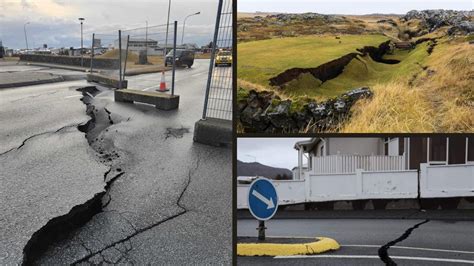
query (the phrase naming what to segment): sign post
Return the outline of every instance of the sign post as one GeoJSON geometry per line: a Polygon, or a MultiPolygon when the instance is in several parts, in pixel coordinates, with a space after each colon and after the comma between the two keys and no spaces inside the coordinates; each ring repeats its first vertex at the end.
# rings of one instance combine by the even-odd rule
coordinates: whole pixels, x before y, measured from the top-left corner
{"type": "Polygon", "coordinates": [[[248,194],[248,202],[249,210],[254,217],[259,220],[258,235],[258,240],[265,240],[265,222],[273,217],[276,212],[278,208],[278,196],[275,188],[271,180],[261,177],[253,181],[250,186],[248,194]]]}

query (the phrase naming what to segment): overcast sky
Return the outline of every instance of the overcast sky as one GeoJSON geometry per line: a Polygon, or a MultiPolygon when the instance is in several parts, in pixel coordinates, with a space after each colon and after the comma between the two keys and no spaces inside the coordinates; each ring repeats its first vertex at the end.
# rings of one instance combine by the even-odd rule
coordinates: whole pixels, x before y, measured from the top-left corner
{"type": "Polygon", "coordinates": [[[473,9],[474,0],[382,0],[302,0],[238,0],[238,11],[243,12],[256,12],[254,11],[269,12],[296,13],[311,12],[326,14],[361,14],[382,13],[403,14],[411,10],[438,9],[469,10],[473,9]]]}
{"type": "MultiPolygon", "coordinates": [[[[85,45],[90,46],[92,32],[115,32],[119,29],[126,29],[140,27],[145,27],[145,21],[148,20],[150,26],[155,25],[165,24],[167,19],[168,0],[37,0],[0,0],[0,38],[5,46],[13,48],[25,48],[24,22],[31,22],[26,26],[28,37],[29,47],[38,47],[45,43],[52,47],[59,47],[80,46],[80,30],[79,17],[85,17],[84,30],[85,45]]],[[[188,15],[200,11],[201,14],[187,19],[186,24],[185,42],[195,42],[201,45],[209,43],[212,39],[218,0],[172,0],[170,21],[178,20],[178,41],[180,41],[183,20],[188,15]]]]}
{"type": "Polygon", "coordinates": [[[275,167],[291,169],[298,165],[298,156],[297,152],[294,148],[294,144],[299,141],[311,139],[309,138],[239,138],[237,141],[237,156],[238,160],[246,162],[252,162],[256,161],[262,164],[275,167]]]}

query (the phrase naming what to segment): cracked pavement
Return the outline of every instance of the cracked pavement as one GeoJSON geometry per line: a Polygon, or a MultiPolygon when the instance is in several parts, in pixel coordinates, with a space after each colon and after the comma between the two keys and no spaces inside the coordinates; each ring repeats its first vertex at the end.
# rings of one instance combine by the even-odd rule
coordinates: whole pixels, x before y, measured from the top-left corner
{"type": "MultiPolygon", "coordinates": [[[[282,259],[270,257],[238,257],[237,265],[287,265],[291,264],[304,265],[427,265],[463,265],[456,261],[464,261],[464,265],[471,265],[465,261],[474,261],[474,247],[471,242],[474,234],[474,221],[401,219],[273,219],[265,223],[267,237],[294,238],[306,241],[317,236],[329,237],[335,239],[342,246],[339,250],[319,255],[310,256],[303,258],[288,258],[282,259]],[[430,258],[433,260],[416,260],[416,258],[430,258]],[[359,256],[358,258],[343,256],[359,256]],[[387,251],[387,258],[383,253],[387,251]],[[382,261],[381,255],[386,260],[382,261]],[[399,257],[409,257],[403,259],[399,257]],[[390,260],[396,264],[391,264],[390,260]]],[[[239,219],[237,223],[237,237],[257,237],[256,229],[258,222],[252,219],[239,219]]]]}
{"type": "MultiPolygon", "coordinates": [[[[94,116],[96,125],[88,130],[86,139],[83,133],[74,128],[67,129],[75,132],[81,139],[81,146],[93,162],[76,168],[76,159],[65,158],[58,173],[66,169],[73,176],[82,174],[99,183],[101,191],[108,190],[102,198],[102,209],[83,225],[69,232],[61,239],[49,245],[45,251],[27,263],[36,264],[81,264],[98,263],[161,264],[198,262],[205,264],[231,264],[232,246],[231,216],[232,211],[231,166],[231,149],[210,147],[193,142],[193,128],[202,110],[209,60],[196,60],[194,68],[177,70],[176,93],[181,96],[180,109],[175,111],[160,111],[149,105],[137,104],[114,103],[112,91],[98,87],[100,91],[88,104],[86,113],[86,106],[79,100],[77,86],[87,86],[85,81],[66,82],[0,91],[16,96],[4,100],[11,106],[6,109],[10,116],[4,117],[16,124],[11,115],[16,112],[34,113],[27,109],[44,108],[41,112],[34,112],[37,117],[21,117],[25,126],[34,123],[28,135],[20,124],[12,128],[20,137],[9,128],[0,133],[11,139],[0,142],[1,152],[17,147],[29,136],[62,127],[60,121],[66,121],[70,124],[83,124],[94,116]],[[41,93],[45,95],[32,98],[24,98],[30,93],[36,95],[41,93]],[[48,95],[49,90],[65,91],[68,95],[60,92],[48,95]],[[38,104],[38,99],[44,99],[48,104],[38,104]],[[10,104],[21,96],[25,99],[10,104]],[[38,90],[38,86],[45,86],[43,91],[38,90]],[[17,104],[23,104],[23,108],[16,108],[17,104]],[[97,172],[90,164],[98,166],[97,172]]],[[[129,77],[129,87],[142,89],[159,83],[161,77],[158,73],[129,77]]],[[[6,165],[12,163],[4,154],[1,158],[6,165]]],[[[62,149],[60,145],[49,145],[51,150],[62,149]]],[[[13,239],[7,238],[4,244],[9,246],[13,239]]],[[[76,157],[76,149],[67,149],[76,157]]],[[[11,212],[12,220],[19,219],[11,212]]],[[[41,162],[46,165],[58,163],[49,162],[41,162]]],[[[38,151],[31,156],[41,156],[38,151]]],[[[86,187],[77,188],[85,191],[86,187]]]]}

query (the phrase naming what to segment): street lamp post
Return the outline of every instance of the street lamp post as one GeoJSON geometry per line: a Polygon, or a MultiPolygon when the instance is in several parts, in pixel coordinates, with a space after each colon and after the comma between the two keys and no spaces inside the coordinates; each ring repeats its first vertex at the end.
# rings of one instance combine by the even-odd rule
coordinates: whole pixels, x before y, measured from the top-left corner
{"type": "Polygon", "coordinates": [[[146,34],[145,41],[145,49],[146,47],[145,54],[147,60],[145,61],[148,62],[147,59],[148,61],[148,21],[146,21],[146,32],[145,36],[146,34]]]}
{"type": "Polygon", "coordinates": [[[182,37],[181,44],[184,44],[184,33],[186,20],[187,18],[195,15],[199,15],[200,13],[201,12],[198,12],[191,14],[185,17],[183,24],[182,37]]]}
{"type": "Polygon", "coordinates": [[[83,67],[83,21],[86,19],[82,18],[78,18],[79,22],[80,20],[81,30],[81,67],[83,67]]]}
{"type": "Polygon", "coordinates": [[[30,24],[30,22],[26,22],[24,25],[24,31],[26,46],[26,53],[27,51],[27,54],[29,49],[28,44],[26,29],[26,25],[29,24],[30,24]]]}
{"type": "Polygon", "coordinates": [[[166,67],[166,57],[168,41],[169,22],[170,12],[171,4],[171,0],[169,0],[168,7],[167,23],[166,30],[165,44],[164,51],[164,64],[166,67]]]}

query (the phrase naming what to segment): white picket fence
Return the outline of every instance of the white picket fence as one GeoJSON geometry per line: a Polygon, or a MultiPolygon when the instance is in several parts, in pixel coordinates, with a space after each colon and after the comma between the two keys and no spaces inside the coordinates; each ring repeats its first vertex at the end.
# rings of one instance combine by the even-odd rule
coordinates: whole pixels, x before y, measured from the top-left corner
{"type": "Polygon", "coordinates": [[[313,157],[312,172],[314,174],[334,174],[355,173],[356,169],[362,169],[366,171],[393,171],[406,170],[405,160],[404,156],[387,156],[379,155],[381,156],[373,155],[366,156],[352,155],[328,155],[330,156],[317,157],[313,157]]]}

